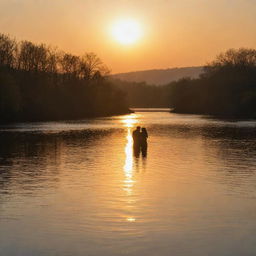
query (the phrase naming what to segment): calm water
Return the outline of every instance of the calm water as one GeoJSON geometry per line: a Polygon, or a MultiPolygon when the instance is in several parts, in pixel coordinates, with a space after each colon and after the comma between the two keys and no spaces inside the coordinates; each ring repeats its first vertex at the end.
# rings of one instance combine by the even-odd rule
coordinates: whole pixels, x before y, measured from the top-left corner
{"type": "Polygon", "coordinates": [[[124,255],[141,256],[193,255],[197,256],[238,255],[256,255],[256,121],[229,121],[206,118],[201,116],[171,114],[167,112],[139,112],[131,115],[74,122],[59,122],[20,124],[0,127],[0,255],[7,256],[53,256],[120,256],[124,255]],[[133,158],[131,132],[137,124],[146,125],[149,133],[148,157],[133,158]]]}

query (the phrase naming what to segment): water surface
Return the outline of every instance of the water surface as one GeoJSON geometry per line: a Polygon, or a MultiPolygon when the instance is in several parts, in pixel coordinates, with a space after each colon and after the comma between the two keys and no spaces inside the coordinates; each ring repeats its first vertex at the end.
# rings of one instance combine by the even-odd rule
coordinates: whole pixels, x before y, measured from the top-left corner
{"type": "Polygon", "coordinates": [[[114,256],[125,255],[138,256],[142,255],[149,256],[185,255],[206,256],[226,255],[239,256],[256,255],[256,121],[221,120],[195,115],[181,115],[164,112],[137,112],[131,115],[70,122],[30,123],[0,126],[0,256],[33,256],[69,255],[114,256]],[[133,157],[131,132],[138,124],[147,127],[149,135],[148,157],[133,157]]]}

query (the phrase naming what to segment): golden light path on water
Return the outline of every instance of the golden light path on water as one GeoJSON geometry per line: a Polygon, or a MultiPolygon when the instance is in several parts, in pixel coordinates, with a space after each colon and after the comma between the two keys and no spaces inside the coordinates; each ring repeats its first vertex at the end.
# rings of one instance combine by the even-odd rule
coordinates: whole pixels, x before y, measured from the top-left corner
{"type": "MultiPolygon", "coordinates": [[[[131,115],[123,117],[125,118],[121,121],[123,123],[126,128],[127,126],[127,133],[126,140],[127,140],[125,148],[125,163],[123,168],[125,176],[123,189],[127,194],[128,199],[127,202],[130,205],[134,203],[134,201],[132,198],[133,192],[133,188],[136,182],[135,182],[134,178],[133,159],[133,145],[132,130],[138,122],[138,115],[134,114],[131,115]]],[[[131,222],[135,222],[136,218],[133,216],[127,216],[125,221],[131,222]]]]}
{"type": "Polygon", "coordinates": [[[71,123],[66,122],[15,124],[6,129],[3,125],[0,137],[7,146],[0,148],[0,224],[0,255],[71,255],[146,256],[193,255],[199,256],[212,255],[222,255],[243,256],[256,255],[255,239],[256,233],[255,213],[256,185],[256,150],[255,121],[227,121],[212,119],[194,115],[181,115],[164,112],[137,112],[132,114],[71,123]],[[138,125],[147,128],[150,134],[148,155],[134,154],[133,147],[132,133],[138,125]]]}

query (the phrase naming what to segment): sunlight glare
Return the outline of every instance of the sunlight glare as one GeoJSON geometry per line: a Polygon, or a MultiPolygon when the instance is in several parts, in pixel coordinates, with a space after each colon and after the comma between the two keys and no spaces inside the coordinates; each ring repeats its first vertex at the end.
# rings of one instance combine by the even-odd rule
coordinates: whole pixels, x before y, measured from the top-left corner
{"type": "Polygon", "coordinates": [[[132,114],[124,116],[122,120],[121,121],[124,125],[125,127],[130,128],[134,127],[136,123],[137,125],[138,121],[138,115],[134,114],[132,114]]]}
{"type": "Polygon", "coordinates": [[[127,19],[125,20],[121,20],[112,25],[112,35],[116,41],[117,40],[120,43],[125,45],[129,45],[134,43],[140,39],[142,35],[142,32],[140,24],[136,21],[131,19],[127,19]]]}
{"type": "Polygon", "coordinates": [[[132,149],[133,141],[130,128],[128,130],[128,134],[126,138],[127,139],[127,143],[125,149],[126,159],[124,167],[125,173],[126,171],[126,176],[128,177],[132,176],[131,175],[133,164],[132,149]]]}
{"type": "Polygon", "coordinates": [[[133,217],[128,217],[125,219],[129,222],[135,222],[137,220],[133,217]]]}

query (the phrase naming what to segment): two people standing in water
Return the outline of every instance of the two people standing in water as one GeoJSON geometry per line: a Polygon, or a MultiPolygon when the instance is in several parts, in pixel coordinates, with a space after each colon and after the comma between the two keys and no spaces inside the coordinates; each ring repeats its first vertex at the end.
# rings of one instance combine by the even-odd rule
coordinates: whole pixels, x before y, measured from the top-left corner
{"type": "Polygon", "coordinates": [[[142,152],[142,156],[145,157],[146,157],[147,153],[147,142],[148,134],[146,128],[142,128],[139,126],[133,131],[132,135],[133,139],[133,146],[134,154],[137,158],[139,156],[140,152],[142,152]]]}

